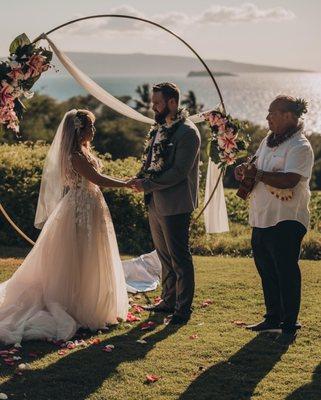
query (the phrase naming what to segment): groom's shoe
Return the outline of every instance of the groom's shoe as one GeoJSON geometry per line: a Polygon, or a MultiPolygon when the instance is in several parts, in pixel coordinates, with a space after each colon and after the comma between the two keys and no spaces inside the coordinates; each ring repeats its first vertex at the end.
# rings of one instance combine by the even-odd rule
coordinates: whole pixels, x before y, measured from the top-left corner
{"type": "Polygon", "coordinates": [[[246,329],[254,332],[261,333],[267,332],[274,333],[281,333],[282,331],[280,324],[281,323],[277,323],[266,320],[265,320],[261,322],[260,323],[246,326],[246,329]]]}
{"type": "Polygon", "coordinates": [[[166,322],[170,325],[183,325],[187,323],[189,321],[190,317],[191,316],[185,317],[179,315],[173,314],[174,315],[170,315],[166,318],[168,322],[166,322]]]}
{"type": "Polygon", "coordinates": [[[146,311],[160,313],[170,313],[174,312],[174,308],[171,308],[167,306],[164,302],[165,301],[160,301],[160,302],[156,304],[146,305],[141,307],[146,311]]]}
{"type": "MultiPolygon", "coordinates": [[[[295,326],[295,330],[298,330],[302,328],[302,326],[300,322],[296,322],[295,326]]],[[[284,324],[282,321],[280,325],[281,329],[283,329],[284,324]]]]}

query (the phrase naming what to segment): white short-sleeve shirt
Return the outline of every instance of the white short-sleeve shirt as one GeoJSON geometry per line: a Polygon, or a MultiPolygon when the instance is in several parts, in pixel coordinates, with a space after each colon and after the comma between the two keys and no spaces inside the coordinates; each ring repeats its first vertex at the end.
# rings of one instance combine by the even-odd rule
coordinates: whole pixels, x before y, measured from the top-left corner
{"type": "Polygon", "coordinates": [[[269,172],[282,172],[287,173],[291,172],[301,175],[300,181],[293,189],[293,196],[291,200],[283,201],[274,196],[266,187],[263,182],[259,182],[254,188],[250,197],[249,222],[252,227],[264,228],[274,226],[281,221],[290,220],[294,220],[300,222],[308,229],[309,223],[309,211],[308,206],[310,198],[309,180],[310,182],[314,160],[314,156],[312,148],[302,129],[301,129],[290,138],[277,147],[271,148],[267,147],[267,137],[263,139],[256,154],[257,158],[256,163],[256,167],[261,170],[269,172]]]}

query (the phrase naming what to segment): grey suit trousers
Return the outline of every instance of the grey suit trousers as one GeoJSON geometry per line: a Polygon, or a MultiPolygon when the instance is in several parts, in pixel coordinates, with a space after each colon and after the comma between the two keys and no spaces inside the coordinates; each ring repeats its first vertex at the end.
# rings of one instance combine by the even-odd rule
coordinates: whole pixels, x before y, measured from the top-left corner
{"type": "Polygon", "coordinates": [[[194,268],[191,254],[189,246],[189,228],[191,217],[191,213],[178,214],[167,216],[161,216],[156,210],[154,202],[152,197],[149,206],[149,222],[154,244],[162,265],[162,297],[167,307],[175,309],[175,314],[184,317],[189,317],[194,294],[195,283],[194,280],[194,268]]]}

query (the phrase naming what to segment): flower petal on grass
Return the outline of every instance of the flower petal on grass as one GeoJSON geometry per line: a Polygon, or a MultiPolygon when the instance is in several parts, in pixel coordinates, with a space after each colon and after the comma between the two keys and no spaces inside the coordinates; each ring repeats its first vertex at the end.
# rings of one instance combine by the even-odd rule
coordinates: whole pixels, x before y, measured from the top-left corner
{"type": "Polygon", "coordinates": [[[193,340],[198,338],[198,335],[196,334],[194,334],[190,336],[189,339],[193,340]]]}
{"type": "Polygon", "coordinates": [[[134,314],[130,312],[129,311],[127,315],[126,322],[127,322],[131,323],[136,322],[141,320],[141,318],[134,315],[134,314]]]}
{"type": "Polygon", "coordinates": [[[237,326],[242,327],[247,325],[244,321],[240,320],[233,320],[232,323],[237,326]]]}
{"type": "Polygon", "coordinates": [[[146,375],[146,383],[150,384],[156,382],[160,379],[159,377],[153,374],[150,374],[146,375]]]}
{"type": "Polygon", "coordinates": [[[114,350],[115,346],[111,344],[110,345],[106,345],[102,350],[102,351],[107,352],[112,352],[114,350]]]}
{"type": "Polygon", "coordinates": [[[208,306],[213,304],[214,303],[213,300],[209,299],[207,299],[203,301],[201,305],[202,308],[208,307],[208,306]]]}
{"type": "Polygon", "coordinates": [[[137,304],[133,304],[132,307],[134,313],[138,313],[139,314],[144,311],[146,311],[141,306],[137,304]]]}
{"type": "Polygon", "coordinates": [[[146,330],[153,329],[155,327],[156,323],[152,321],[150,321],[143,323],[141,326],[141,330],[146,330]]]}
{"type": "Polygon", "coordinates": [[[147,341],[143,339],[139,339],[135,342],[142,344],[147,344],[147,341]]]}
{"type": "Polygon", "coordinates": [[[99,345],[101,342],[102,341],[98,338],[93,338],[95,339],[90,339],[89,342],[90,344],[95,345],[99,345]]]}

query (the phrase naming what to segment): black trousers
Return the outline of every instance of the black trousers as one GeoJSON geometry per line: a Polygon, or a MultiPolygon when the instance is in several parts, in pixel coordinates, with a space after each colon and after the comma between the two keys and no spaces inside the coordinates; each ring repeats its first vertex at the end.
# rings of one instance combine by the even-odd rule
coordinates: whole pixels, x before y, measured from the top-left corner
{"type": "Polygon", "coordinates": [[[275,323],[283,322],[283,329],[286,331],[293,331],[299,314],[301,298],[301,275],[298,263],[300,255],[301,245],[303,238],[306,233],[306,228],[300,223],[296,221],[282,221],[275,226],[266,228],[253,228],[252,235],[252,247],[256,266],[262,281],[266,310],[266,319],[275,323]]]}
{"type": "Polygon", "coordinates": [[[169,216],[161,216],[156,212],[153,200],[150,201],[149,208],[149,222],[152,236],[155,247],[162,266],[162,298],[167,306],[175,309],[175,314],[184,317],[188,317],[191,312],[191,307],[193,299],[195,286],[194,277],[194,268],[191,254],[189,246],[189,229],[191,217],[191,213],[180,214],[169,216]]]}

